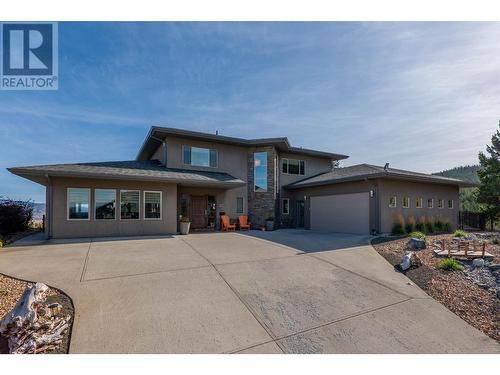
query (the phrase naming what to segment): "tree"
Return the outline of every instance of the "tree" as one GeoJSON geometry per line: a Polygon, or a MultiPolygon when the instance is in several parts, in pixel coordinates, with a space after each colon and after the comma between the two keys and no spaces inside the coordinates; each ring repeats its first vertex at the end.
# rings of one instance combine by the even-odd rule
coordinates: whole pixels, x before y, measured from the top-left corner
{"type": "Polygon", "coordinates": [[[0,236],[27,230],[32,219],[33,209],[33,201],[30,200],[26,201],[16,201],[11,199],[0,197],[0,236]]]}
{"type": "Polygon", "coordinates": [[[492,142],[491,146],[487,146],[487,156],[482,152],[479,153],[480,168],[478,173],[481,183],[481,185],[478,190],[477,199],[481,206],[481,210],[486,213],[487,217],[491,224],[491,230],[494,230],[494,225],[500,216],[500,121],[499,124],[499,128],[492,137],[492,142]]]}

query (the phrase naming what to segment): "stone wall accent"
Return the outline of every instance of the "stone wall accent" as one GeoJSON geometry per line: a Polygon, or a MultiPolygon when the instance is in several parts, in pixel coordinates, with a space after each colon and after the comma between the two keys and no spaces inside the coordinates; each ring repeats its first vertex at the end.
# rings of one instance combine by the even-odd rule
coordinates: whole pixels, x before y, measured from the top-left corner
{"type": "MultiPolygon", "coordinates": [[[[250,148],[248,152],[248,166],[247,170],[248,192],[248,216],[253,228],[258,228],[262,225],[265,225],[265,221],[268,216],[276,216],[276,201],[275,166],[275,160],[277,156],[277,150],[273,147],[258,147],[256,148],[250,148]],[[254,192],[254,153],[267,151],[268,162],[267,175],[267,192],[254,192]]],[[[279,219],[275,217],[275,224],[279,219]]]]}

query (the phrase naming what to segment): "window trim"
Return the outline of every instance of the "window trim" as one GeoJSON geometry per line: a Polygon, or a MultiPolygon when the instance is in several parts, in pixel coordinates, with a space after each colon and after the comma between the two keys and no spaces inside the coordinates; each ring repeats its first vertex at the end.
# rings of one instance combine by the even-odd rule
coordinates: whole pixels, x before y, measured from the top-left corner
{"type": "Polygon", "coordinates": [[[66,190],[66,218],[67,221],[90,221],[91,211],[90,212],[91,202],[91,188],[73,187],[67,187],[66,190]],[[89,208],[88,213],[88,217],[85,219],[73,219],[69,217],[69,190],[72,189],[80,189],[85,190],[87,191],[88,199],[88,204],[89,208]]]}
{"type": "Polygon", "coordinates": [[[408,196],[404,196],[402,200],[402,208],[407,209],[409,209],[411,206],[411,198],[408,196]],[[408,205],[405,205],[405,199],[408,199],[408,205]]]}
{"type": "Polygon", "coordinates": [[[454,200],[452,199],[448,199],[448,209],[454,209],[454,200]],[[451,203],[451,208],[450,205],[450,201],[451,203]]]}
{"type": "Polygon", "coordinates": [[[136,221],[141,220],[141,191],[139,190],[127,189],[121,190],[120,188],[120,213],[119,220],[130,221],[136,221]],[[139,214],[137,219],[123,219],[121,214],[122,212],[122,198],[121,193],[124,192],[138,192],[139,194],[139,206],[138,204],[139,210],[139,214]]]}
{"type": "Polygon", "coordinates": [[[154,221],[163,220],[163,214],[162,216],[163,210],[163,200],[162,191],[158,191],[144,190],[142,196],[143,194],[143,220],[154,221]],[[158,218],[146,218],[146,206],[145,208],[146,202],[146,193],[159,193],[160,195],[160,217],[158,218]]]}
{"type": "Polygon", "coordinates": [[[284,215],[290,215],[290,199],[288,198],[282,198],[282,205],[281,214],[284,215]],[[285,201],[287,201],[287,212],[284,212],[285,205],[285,201]]]}
{"type": "Polygon", "coordinates": [[[182,164],[186,166],[197,167],[206,168],[210,168],[215,169],[219,167],[219,154],[218,149],[214,148],[211,148],[194,146],[183,144],[181,148],[182,156],[182,164]],[[208,164],[210,165],[196,165],[192,164],[192,153],[191,156],[191,163],[187,163],[185,162],[184,153],[184,149],[188,147],[189,147],[191,152],[192,152],[192,148],[204,149],[209,151],[209,157],[208,164]],[[215,162],[216,160],[215,166],[211,166],[210,163],[210,155],[211,151],[215,151],[216,158],[215,162]]]}
{"type": "Polygon", "coordinates": [[[391,196],[389,198],[389,208],[396,208],[397,206],[397,196],[395,195],[391,196]],[[391,205],[391,198],[394,198],[394,205],[391,205]]]}
{"type": "Polygon", "coordinates": [[[236,199],[236,208],[235,210],[237,214],[244,214],[245,210],[244,209],[244,197],[240,196],[237,196],[236,199]],[[238,211],[238,199],[241,199],[242,204],[241,205],[241,211],[238,211]]]}
{"type": "Polygon", "coordinates": [[[427,208],[429,209],[433,209],[434,207],[434,198],[428,198],[427,201],[427,208]],[[431,205],[429,205],[429,200],[431,203],[431,205]]]}
{"type": "Polygon", "coordinates": [[[420,209],[424,208],[423,207],[423,198],[421,197],[416,197],[415,202],[415,208],[420,209]],[[418,202],[420,202],[420,207],[418,206],[418,202]]]}
{"type": "Polygon", "coordinates": [[[289,158],[282,158],[281,161],[281,173],[286,175],[297,176],[304,176],[307,174],[305,173],[306,167],[306,160],[289,158]],[[289,160],[295,160],[299,162],[299,173],[297,174],[293,174],[288,172],[289,170],[289,168],[288,164],[289,160]],[[286,159],[287,163],[287,172],[284,172],[283,171],[283,163],[286,159]],[[302,175],[300,172],[300,163],[303,162],[304,164],[304,172],[302,175]]]}
{"type": "Polygon", "coordinates": [[[436,208],[440,209],[444,209],[444,199],[438,199],[438,207],[436,208]],[[441,201],[442,203],[441,208],[440,206],[439,202],[440,203],[441,201]]]}
{"type": "Polygon", "coordinates": [[[99,221],[107,221],[116,220],[117,216],[116,211],[117,213],[117,201],[118,203],[117,194],[117,189],[111,188],[94,188],[93,197],[94,195],[94,220],[99,221]],[[115,207],[114,211],[115,211],[114,219],[98,219],[97,216],[97,208],[96,191],[99,190],[113,190],[115,193],[115,207]]]}

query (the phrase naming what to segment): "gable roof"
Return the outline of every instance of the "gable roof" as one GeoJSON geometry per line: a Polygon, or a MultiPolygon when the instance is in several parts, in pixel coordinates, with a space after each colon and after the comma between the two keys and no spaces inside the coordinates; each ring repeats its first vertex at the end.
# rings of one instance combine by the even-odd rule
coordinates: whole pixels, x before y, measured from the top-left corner
{"type": "Polygon", "coordinates": [[[245,182],[226,173],[170,168],[166,168],[158,160],[150,160],[146,161],[122,161],[68,164],[43,165],[9,168],[7,169],[14,174],[39,182],[41,177],[48,176],[116,179],[127,179],[147,181],[156,181],[222,187],[235,187],[244,185],[245,182]]]}
{"type": "Polygon", "coordinates": [[[173,136],[182,138],[198,140],[246,147],[269,146],[275,146],[279,151],[284,152],[326,158],[336,160],[342,160],[349,157],[345,155],[296,147],[291,146],[286,137],[272,138],[246,139],[192,131],[175,128],[152,126],[135,160],[147,160],[151,158],[154,153],[166,137],[173,136]]]}
{"type": "Polygon", "coordinates": [[[314,176],[285,186],[285,188],[292,189],[333,184],[342,182],[355,181],[378,178],[385,178],[402,180],[451,185],[457,185],[461,187],[469,187],[478,186],[478,184],[473,183],[457,179],[427,174],[392,168],[388,168],[367,164],[360,164],[352,166],[334,169],[331,171],[314,176]]]}

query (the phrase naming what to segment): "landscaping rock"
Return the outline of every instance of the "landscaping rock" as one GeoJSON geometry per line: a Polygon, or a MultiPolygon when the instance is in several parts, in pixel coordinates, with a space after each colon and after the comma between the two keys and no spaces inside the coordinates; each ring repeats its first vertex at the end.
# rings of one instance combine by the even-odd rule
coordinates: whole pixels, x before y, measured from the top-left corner
{"type": "Polygon", "coordinates": [[[412,252],[405,252],[400,262],[400,266],[403,271],[405,271],[409,269],[411,265],[412,252]]]}
{"type": "Polygon", "coordinates": [[[416,238],[412,238],[408,241],[408,245],[411,249],[418,250],[424,249],[426,248],[426,244],[425,240],[420,239],[416,238]]]}
{"type": "Polygon", "coordinates": [[[500,270],[500,264],[491,263],[487,266],[491,269],[489,270],[496,271],[500,270]]]}
{"type": "Polygon", "coordinates": [[[499,300],[500,298],[500,288],[498,289],[497,290],[496,295],[499,300]]]}
{"type": "Polygon", "coordinates": [[[480,258],[478,258],[473,260],[473,266],[476,267],[483,267],[485,263],[484,259],[480,258]]]}

